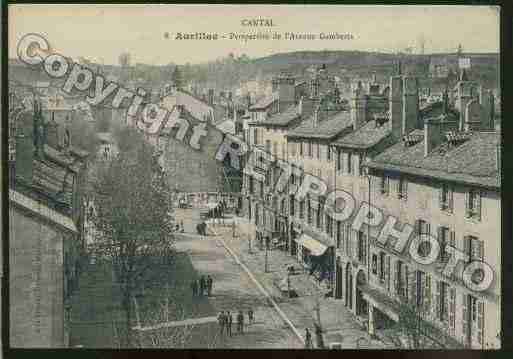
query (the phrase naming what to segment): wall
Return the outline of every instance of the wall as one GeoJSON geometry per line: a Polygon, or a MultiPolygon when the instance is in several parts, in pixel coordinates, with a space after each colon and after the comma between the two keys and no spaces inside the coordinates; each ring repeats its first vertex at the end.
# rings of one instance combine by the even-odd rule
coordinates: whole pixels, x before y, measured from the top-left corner
{"type": "Polygon", "coordinates": [[[9,210],[9,227],[10,249],[9,259],[10,271],[10,343],[11,347],[32,348],[46,348],[65,347],[64,338],[63,273],[63,233],[40,221],[28,216],[20,210],[11,206],[9,210]]]}

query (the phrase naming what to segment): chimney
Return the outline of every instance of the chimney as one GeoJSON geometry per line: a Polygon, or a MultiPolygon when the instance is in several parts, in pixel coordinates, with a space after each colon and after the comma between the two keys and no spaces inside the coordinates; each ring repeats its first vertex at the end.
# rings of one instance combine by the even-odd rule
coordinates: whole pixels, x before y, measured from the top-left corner
{"type": "Polygon", "coordinates": [[[313,114],[313,122],[312,124],[314,128],[317,128],[319,124],[320,120],[320,106],[317,106],[314,111],[313,114]]]}
{"type": "Polygon", "coordinates": [[[353,130],[357,130],[365,124],[367,120],[366,115],[367,117],[367,97],[365,93],[364,95],[364,90],[361,81],[358,81],[357,87],[353,91],[353,96],[352,96],[350,109],[351,121],[353,126],[353,130]]]}
{"type": "Polygon", "coordinates": [[[438,118],[427,118],[424,123],[424,157],[429,156],[433,149],[437,147],[443,142],[444,138],[444,133],[442,129],[442,124],[438,118]]]}
{"type": "Polygon", "coordinates": [[[292,76],[286,75],[281,75],[276,79],[272,82],[277,82],[278,90],[279,111],[283,111],[289,105],[294,104],[295,100],[295,80],[292,76]]]}
{"type": "Polygon", "coordinates": [[[51,120],[47,125],[47,144],[51,147],[55,149],[59,147],[58,125],[55,120],[55,113],[56,112],[52,111],[52,116],[51,120]]]}
{"type": "Polygon", "coordinates": [[[214,104],[214,89],[211,89],[211,87],[208,91],[208,104],[211,106],[215,105],[214,104]]]}
{"type": "Polygon", "coordinates": [[[405,135],[412,131],[413,129],[418,128],[422,128],[422,126],[419,126],[419,107],[418,84],[418,78],[410,76],[405,76],[403,79],[403,107],[402,130],[402,134],[405,135]]]}
{"type": "Polygon", "coordinates": [[[401,76],[394,76],[390,78],[389,93],[389,111],[390,115],[391,131],[394,138],[398,141],[402,136],[402,122],[403,100],[403,80],[401,76]]]}

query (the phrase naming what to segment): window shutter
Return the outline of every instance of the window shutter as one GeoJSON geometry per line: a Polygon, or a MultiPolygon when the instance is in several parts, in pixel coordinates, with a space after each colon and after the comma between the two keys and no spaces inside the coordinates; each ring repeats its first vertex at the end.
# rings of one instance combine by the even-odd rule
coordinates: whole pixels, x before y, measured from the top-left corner
{"type": "Polygon", "coordinates": [[[396,294],[398,293],[399,283],[399,261],[396,261],[395,264],[394,285],[394,289],[396,294]]]}
{"type": "Polygon", "coordinates": [[[477,333],[478,341],[481,345],[481,349],[484,349],[484,302],[478,302],[478,307],[477,328],[477,333]]]}
{"type": "Polygon", "coordinates": [[[468,333],[469,314],[468,301],[468,297],[466,294],[462,294],[462,301],[463,307],[462,311],[463,315],[462,322],[462,326],[463,342],[466,344],[468,341],[469,331],[468,333]]]}
{"type": "Polygon", "coordinates": [[[484,261],[484,241],[482,240],[477,240],[478,246],[478,258],[482,261],[484,261]]]}
{"type": "Polygon", "coordinates": [[[403,289],[406,299],[408,299],[409,281],[409,273],[408,266],[406,265],[404,265],[404,285],[403,289]]]}
{"type": "Polygon", "coordinates": [[[425,276],[425,290],[423,294],[423,300],[425,304],[425,311],[428,316],[431,312],[431,294],[432,296],[431,289],[431,276],[427,273],[425,276]]]}
{"type": "Polygon", "coordinates": [[[441,318],[441,283],[440,281],[436,281],[436,292],[435,296],[436,304],[436,318],[439,319],[441,318]]]}
{"type": "Polygon", "coordinates": [[[455,327],[455,321],[456,301],[456,289],[451,287],[450,291],[450,295],[449,314],[449,322],[451,335],[454,335],[455,327]]]}
{"type": "Polygon", "coordinates": [[[451,214],[453,211],[453,188],[452,186],[448,186],[448,209],[451,214]]]}
{"type": "Polygon", "coordinates": [[[466,236],[463,238],[464,246],[464,253],[469,256],[469,259],[467,261],[468,263],[471,259],[471,254],[472,256],[471,249],[471,238],[470,236],[466,236]]]}
{"type": "Polygon", "coordinates": [[[479,220],[481,220],[481,202],[482,192],[478,190],[477,192],[476,190],[476,196],[474,197],[475,201],[476,202],[474,207],[476,212],[476,218],[479,220]]]}
{"type": "Polygon", "coordinates": [[[443,236],[443,227],[439,226],[437,229],[437,239],[440,246],[440,249],[438,258],[439,260],[443,260],[443,255],[445,251],[445,247],[446,243],[444,243],[443,236]]]}
{"type": "Polygon", "coordinates": [[[470,204],[469,200],[470,196],[469,191],[466,191],[465,194],[465,217],[469,218],[470,213],[469,208],[470,210],[470,204]]]}
{"type": "Polygon", "coordinates": [[[386,273],[385,273],[387,284],[387,290],[390,291],[390,283],[391,269],[390,256],[386,256],[386,273]]]}
{"type": "Polygon", "coordinates": [[[450,309],[449,305],[450,293],[450,289],[448,285],[446,285],[446,290],[444,298],[444,309],[445,307],[444,316],[443,321],[444,319],[444,321],[448,319],[448,312],[450,309]]]}
{"type": "MultiPolygon", "coordinates": [[[[420,272],[415,270],[411,273],[412,275],[411,280],[409,284],[409,287],[407,287],[410,293],[407,297],[407,298],[411,298],[411,303],[416,306],[420,304],[421,297],[420,299],[417,294],[417,282],[419,279],[418,277],[420,273],[420,272]]],[[[421,285],[421,283],[418,284],[421,285]]]]}
{"type": "Polygon", "coordinates": [[[444,209],[443,194],[444,185],[442,184],[440,184],[439,191],[439,206],[442,211],[444,209]]]}

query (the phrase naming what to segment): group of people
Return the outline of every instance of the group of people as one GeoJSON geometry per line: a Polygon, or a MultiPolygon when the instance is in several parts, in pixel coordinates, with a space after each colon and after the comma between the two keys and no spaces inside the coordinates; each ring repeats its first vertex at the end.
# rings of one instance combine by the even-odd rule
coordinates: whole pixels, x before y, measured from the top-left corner
{"type": "MultiPolygon", "coordinates": [[[[232,336],[232,328],[233,318],[232,314],[228,311],[221,311],[218,317],[218,321],[220,330],[220,334],[226,333],[226,335],[232,336]]],[[[236,314],[237,333],[242,334],[244,330],[244,315],[242,310],[238,310],[240,311],[236,314]]],[[[249,309],[247,313],[248,313],[248,320],[249,324],[254,323],[254,313],[252,309],[249,309]]]]}
{"type": "Polygon", "coordinates": [[[196,296],[204,296],[206,292],[206,296],[211,296],[213,284],[213,280],[211,276],[209,275],[206,276],[206,278],[203,274],[198,280],[193,280],[191,284],[192,295],[195,297],[196,296]]]}

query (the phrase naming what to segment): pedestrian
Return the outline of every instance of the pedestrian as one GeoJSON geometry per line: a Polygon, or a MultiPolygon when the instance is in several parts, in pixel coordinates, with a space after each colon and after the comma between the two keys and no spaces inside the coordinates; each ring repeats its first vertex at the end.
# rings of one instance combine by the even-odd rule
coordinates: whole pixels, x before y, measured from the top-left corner
{"type": "Polygon", "coordinates": [[[311,349],[312,347],[312,339],[311,334],[308,328],[306,328],[305,339],[305,348],[307,349],[311,349]]]}
{"type": "Polygon", "coordinates": [[[180,223],[181,231],[180,229],[181,233],[184,233],[184,227],[183,220],[181,220],[180,223]]]}
{"type": "Polygon", "coordinates": [[[220,330],[220,335],[222,335],[224,330],[225,322],[225,316],[223,311],[221,311],[218,316],[218,322],[220,330]]]}
{"type": "Polygon", "coordinates": [[[207,294],[210,298],[212,292],[213,280],[210,275],[208,275],[206,281],[207,290],[207,294]]]}
{"type": "Polygon", "coordinates": [[[227,322],[226,320],[227,327],[227,333],[231,338],[232,334],[232,325],[233,319],[232,315],[228,310],[227,315],[227,322]]]}
{"type": "Polygon", "coordinates": [[[250,308],[248,311],[248,318],[249,324],[253,324],[254,322],[254,313],[252,309],[250,308]]]}
{"type": "Polygon", "coordinates": [[[244,318],[242,310],[240,310],[237,316],[237,327],[238,333],[243,333],[243,328],[244,318]]]}
{"type": "Polygon", "coordinates": [[[193,296],[197,296],[198,292],[198,284],[196,279],[194,279],[191,284],[191,287],[193,296]]]}
{"type": "Polygon", "coordinates": [[[203,296],[204,294],[205,289],[206,285],[205,278],[203,275],[200,278],[200,293],[199,291],[200,296],[203,296]]]}

